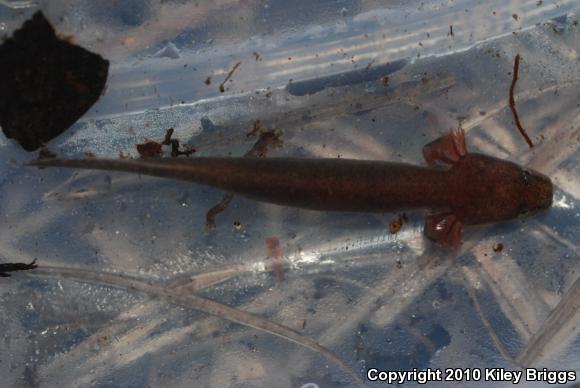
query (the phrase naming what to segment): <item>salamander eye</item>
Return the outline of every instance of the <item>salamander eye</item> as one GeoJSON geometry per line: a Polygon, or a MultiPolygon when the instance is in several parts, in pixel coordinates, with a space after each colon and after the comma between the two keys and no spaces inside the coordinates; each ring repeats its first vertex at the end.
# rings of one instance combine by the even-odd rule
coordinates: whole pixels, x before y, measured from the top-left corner
{"type": "Polygon", "coordinates": [[[524,185],[526,185],[530,184],[532,177],[531,179],[531,174],[529,171],[525,170],[523,170],[522,173],[522,177],[524,185]]]}

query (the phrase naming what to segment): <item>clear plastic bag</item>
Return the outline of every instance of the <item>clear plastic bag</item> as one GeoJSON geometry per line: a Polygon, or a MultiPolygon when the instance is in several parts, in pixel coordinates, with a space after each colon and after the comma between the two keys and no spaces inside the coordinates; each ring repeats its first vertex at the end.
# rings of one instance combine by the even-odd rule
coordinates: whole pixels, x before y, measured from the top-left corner
{"type": "MultiPolygon", "coordinates": [[[[579,228],[578,146],[580,139],[578,108],[579,65],[578,2],[456,1],[424,2],[320,1],[313,2],[155,1],[102,2],[80,1],[49,1],[16,10],[0,3],[0,32],[11,33],[39,6],[62,34],[112,60],[106,94],[74,127],[48,145],[62,157],[136,155],[135,145],[147,138],[161,141],[167,128],[175,128],[175,137],[197,149],[197,155],[243,155],[256,140],[246,137],[255,123],[282,131],[283,146],[269,151],[268,156],[377,159],[421,164],[421,146],[460,123],[467,132],[468,149],[511,160],[548,174],[556,185],[553,208],[537,217],[467,229],[459,252],[437,248],[422,235],[423,212],[407,212],[408,221],[396,235],[387,227],[398,215],[327,213],[280,207],[237,198],[217,218],[217,229],[205,231],[205,213],[222,198],[223,192],[186,183],[111,172],[34,169],[21,165],[32,157],[1,137],[1,260],[20,263],[37,258],[40,268],[0,280],[0,304],[3,344],[0,348],[0,372],[4,386],[92,386],[309,387],[352,386],[359,380],[372,386],[386,386],[386,382],[370,382],[365,375],[369,369],[406,371],[453,368],[480,368],[482,376],[460,374],[461,386],[484,385],[486,368],[578,370],[578,304],[580,289],[577,236],[579,228]],[[515,54],[523,57],[515,97],[521,120],[536,147],[529,149],[516,129],[507,102],[515,54]],[[279,243],[280,254],[268,249],[269,242],[279,243]],[[239,61],[229,81],[223,81],[239,61]]],[[[449,381],[433,381],[429,386],[449,386],[449,381]]],[[[512,386],[505,379],[493,385],[512,386]]]]}

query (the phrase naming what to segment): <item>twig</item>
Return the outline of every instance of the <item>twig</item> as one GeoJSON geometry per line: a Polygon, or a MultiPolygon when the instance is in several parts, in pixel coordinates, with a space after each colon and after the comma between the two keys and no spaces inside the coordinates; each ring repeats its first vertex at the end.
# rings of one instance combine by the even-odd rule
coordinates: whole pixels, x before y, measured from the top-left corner
{"type": "Polygon", "coordinates": [[[190,308],[211,315],[282,338],[295,343],[311,350],[338,366],[344,373],[348,375],[361,387],[365,386],[357,373],[338,356],[315,340],[301,334],[293,329],[260,316],[192,293],[179,293],[151,280],[131,275],[110,273],[103,271],[96,271],[72,268],[44,266],[31,274],[56,280],[63,278],[105,286],[110,286],[143,293],[152,298],[162,299],[172,304],[190,308]]]}
{"type": "Polygon", "coordinates": [[[212,230],[216,228],[216,223],[215,219],[217,215],[225,210],[230,204],[234,197],[234,193],[225,193],[220,202],[208,210],[206,214],[206,230],[212,230]]]}
{"type": "Polygon", "coordinates": [[[483,310],[475,292],[466,275],[466,269],[467,268],[463,267],[464,273],[463,278],[464,286],[467,291],[469,296],[482,323],[485,328],[490,336],[493,343],[499,352],[512,366],[515,362],[513,358],[505,346],[490,322],[487,318],[483,310]]]}
{"type": "Polygon", "coordinates": [[[514,92],[516,83],[518,79],[520,56],[518,53],[515,57],[513,72],[513,76],[509,92],[509,105],[512,112],[514,118],[515,124],[517,128],[526,141],[530,148],[533,148],[534,145],[524,129],[521,124],[518,113],[515,106],[514,92]]]}
{"type": "Polygon", "coordinates": [[[227,75],[223,82],[219,85],[219,89],[221,93],[224,93],[225,91],[225,85],[227,81],[229,81],[233,74],[241,64],[241,62],[237,62],[239,63],[236,63],[227,75]]]}

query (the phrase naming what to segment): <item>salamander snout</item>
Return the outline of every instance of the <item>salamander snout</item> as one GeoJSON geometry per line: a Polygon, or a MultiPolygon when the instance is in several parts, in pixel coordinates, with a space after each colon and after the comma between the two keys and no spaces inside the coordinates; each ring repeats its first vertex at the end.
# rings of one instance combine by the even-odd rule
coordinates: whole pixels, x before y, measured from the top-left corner
{"type": "Polygon", "coordinates": [[[536,171],[529,169],[522,169],[521,174],[520,181],[522,189],[520,192],[519,205],[519,215],[527,215],[548,209],[552,205],[553,193],[553,185],[550,178],[536,171]]]}

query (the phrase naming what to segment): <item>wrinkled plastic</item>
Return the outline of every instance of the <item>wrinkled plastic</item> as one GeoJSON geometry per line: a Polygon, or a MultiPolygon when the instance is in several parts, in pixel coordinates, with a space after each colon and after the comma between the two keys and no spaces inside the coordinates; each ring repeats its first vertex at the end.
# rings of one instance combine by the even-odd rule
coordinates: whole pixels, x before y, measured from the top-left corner
{"type": "MultiPolygon", "coordinates": [[[[283,147],[270,150],[268,156],[378,159],[420,164],[423,145],[460,124],[466,131],[468,151],[486,153],[528,166],[550,176],[555,184],[554,207],[541,215],[500,224],[466,228],[462,247],[454,252],[434,246],[422,233],[424,212],[409,212],[401,230],[392,235],[388,227],[399,215],[324,213],[269,205],[238,198],[216,218],[217,229],[205,231],[205,213],[223,197],[220,191],[180,182],[119,173],[31,168],[22,164],[34,157],[0,136],[0,254],[2,262],[28,262],[37,257],[40,268],[0,279],[0,374],[3,386],[77,386],[314,387],[355,386],[357,378],[374,387],[387,384],[365,380],[367,369],[412,371],[428,368],[540,368],[579,371],[580,274],[577,238],[580,228],[578,84],[580,80],[578,12],[580,1],[539,2],[509,1],[372,2],[354,1],[87,1],[0,2],[0,33],[8,34],[40,7],[62,35],[112,60],[106,95],[72,128],[48,145],[64,158],[92,154],[102,157],[136,156],[135,144],[147,139],[162,140],[167,128],[175,128],[175,137],[197,149],[197,155],[243,155],[256,140],[248,135],[255,123],[282,131],[283,147]],[[531,150],[515,128],[507,100],[515,54],[522,58],[515,98],[520,117],[535,146],[531,150]],[[220,85],[238,61],[230,80],[220,85]]],[[[460,386],[484,385],[482,381],[460,381],[460,386]]],[[[445,387],[451,383],[437,380],[428,386],[445,387]]],[[[496,381],[494,386],[513,386],[510,381],[496,381]]]]}

